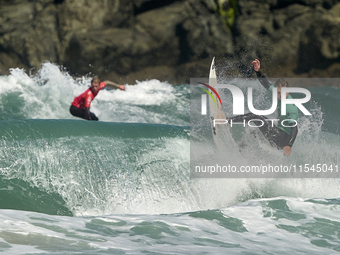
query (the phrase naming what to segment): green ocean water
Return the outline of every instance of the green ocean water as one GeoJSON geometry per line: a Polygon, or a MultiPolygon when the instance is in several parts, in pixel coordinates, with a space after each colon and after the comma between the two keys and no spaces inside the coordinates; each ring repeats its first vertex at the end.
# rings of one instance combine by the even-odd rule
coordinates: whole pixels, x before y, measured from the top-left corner
{"type": "MultiPolygon", "coordinates": [[[[107,90],[101,91],[94,101],[91,109],[100,118],[101,122],[88,122],[71,117],[68,108],[74,97],[88,87],[90,78],[73,78],[52,64],[45,64],[37,76],[30,77],[21,70],[13,70],[11,75],[0,77],[0,144],[0,251],[5,254],[226,254],[335,254],[340,251],[339,182],[338,178],[270,179],[190,178],[190,137],[197,135],[190,132],[190,85],[175,86],[155,80],[139,82],[127,88],[126,92],[107,90]]],[[[301,126],[292,157],[288,160],[307,162],[321,159],[325,162],[339,163],[340,154],[339,111],[340,90],[336,87],[311,88],[312,100],[306,107],[312,111],[314,118],[302,118],[301,126]]],[[[254,161],[272,154],[250,146],[247,150],[249,158],[254,161]]]]}

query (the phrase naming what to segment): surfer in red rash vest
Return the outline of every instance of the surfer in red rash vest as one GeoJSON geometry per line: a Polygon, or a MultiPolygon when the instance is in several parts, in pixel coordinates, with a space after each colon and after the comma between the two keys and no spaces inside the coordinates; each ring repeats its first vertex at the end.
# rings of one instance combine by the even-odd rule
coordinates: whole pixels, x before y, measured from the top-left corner
{"type": "Polygon", "coordinates": [[[81,94],[79,96],[75,97],[70,108],[70,112],[73,116],[82,118],[87,120],[91,120],[98,121],[97,117],[94,113],[90,112],[90,107],[92,100],[96,97],[100,90],[106,87],[107,86],[116,89],[125,90],[125,86],[124,85],[120,85],[110,81],[106,81],[100,82],[100,80],[98,77],[94,77],[91,81],[91,87],[81,94]]]}

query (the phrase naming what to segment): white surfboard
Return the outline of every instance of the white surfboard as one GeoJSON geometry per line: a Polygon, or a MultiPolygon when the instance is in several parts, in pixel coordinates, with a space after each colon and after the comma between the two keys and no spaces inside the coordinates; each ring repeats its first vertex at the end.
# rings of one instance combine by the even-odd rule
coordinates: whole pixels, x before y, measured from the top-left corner
{"type": "MultiPolygon", "coordinates": [[[[224,156],[219,160],[227,160],[226,162],[234,157],[238,157],[239,153],[239,150],[231,150],[231,148],[237,148],[237,144],[233,138],[231,130],[230,125],[227,121],[226,116],[229,116],[222,110],[222,105],[224,102],[220,101],[218,97],[214,92],[215,91],[210,90],[210,92],[213,97],[209,96],[209,111],[211,122],[211,126],[213,135],[213,139],[217,149],[217,152],[222,154],[228,152],[228,156],[226,159],[224,156]],[[215,119],[215,125],[213,124],[215,119]]],[[[215,58],[213,58],[210,69],[209,78],[209,84],[217,93],[221,98],[222,94],[222,90],[217,88],[217,80],[215,64],[214,62],[215,58]]]]}
{"type": "Polygon", "coordinates": [[[216,88],[217,82],[216,70],[214,61],[216,57],[214,57],[211,64],[209,76],[209,84],[217,93],[217,94],[213,91],[210,88],[209,90],[213,98],[210,95],[209,100],[209,110],[211,121],[211,125],[214,137],[219,132],[226,129],[226,119],[225,115],[222,110],[222,106],[220,100],[221,99],[217,96],[220,94],[218,89],[216,88]],[[215,125],[217,124],[216,123],[222,123],[220,124],[215,125]]]}

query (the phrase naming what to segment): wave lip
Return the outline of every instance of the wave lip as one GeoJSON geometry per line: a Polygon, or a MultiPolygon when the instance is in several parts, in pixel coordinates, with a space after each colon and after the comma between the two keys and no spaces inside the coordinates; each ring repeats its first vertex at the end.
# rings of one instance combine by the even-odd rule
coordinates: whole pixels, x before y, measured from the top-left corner
{"type": "Polygon", "coordinates": [[[162,206],[150,207],[145,205],[162,204],[162,198],[172,199],[175,195],[183,205],[183,191],[181,187],[187,183],[188,156],[189,140],[188,127],[183,127],[155,124],[91,122],[79,120],[9,120],[0,123],[0,174],[1,178],[0,183],[3,187],[13,187],[3,190],[4,194],[9,194],[13,189],[11,196],[18,200],[16,205],[8,203],[2,208],[11,209],[30,210],[52,214],[97,215],[121,212],[151,212],[159,210],[163,212],[167,210],[167,205],[161,210],[162,206]],[[31,196],[23,196],[28,199],[18,199],[24,190],[30,191],[31,196]],[[58,208],[49,211],[53,204],[58,208]],[[39,197],[43,201],[43,205],[39,205],[39,197]]]}
{"type": "Polygon", "coordinates": [[[143,137],[148,138],[171,137],[185,137],[189,134],[184,130],[188,130],[188,127],[159,124],[135,123],[100,122],[96,122],[79,120],[45,120],[33,119],[31,120],[9,120],[0,122],[0,136],[4,140],[21,140],[46,138],[75,137],[91,136],[96,137],[108,137],[112,138],[116,137],[125,138],[139,138],[143,137]]]}

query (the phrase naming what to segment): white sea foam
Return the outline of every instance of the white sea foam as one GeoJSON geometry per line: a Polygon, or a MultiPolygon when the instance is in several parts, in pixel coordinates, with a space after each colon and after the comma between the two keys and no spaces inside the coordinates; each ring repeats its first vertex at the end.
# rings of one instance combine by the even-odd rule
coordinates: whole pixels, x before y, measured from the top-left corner
{"type": "MultiPolygon", "coordinates": [[[[22,69],[16,68],[11,70],[10,75],[0,77],[1,84],[0,89],[3,98],[8,97],[8,100],[3,100],[0,106],[4,112],[16,111],[16,118],[35,119],[75,119],[69,112],[69,108],[74,98],[85,91],[90,85],[91,77],[86,76],[75,78],[71,76],[61,68],[51,63],[44,63],[39,71],[34,75],[30,76],[22,69]],[[10,101],[13,103],[6,103],[10,101]]],[[[103,121],[149,123],[188,125],[187,121],[180,120],[174,116],[177,110],[179,115],[188,115],[188,109],[183,106],[188,104],[188,99],[170,84],[153,79],[148,81],[137,81],[136,84],[125,84],[127,91],[105,89],[99,92],[99,93],[92,103],[91,110],[103,121]]],[[[188,94],[188,89],[184,92],[188,94]]]]}

